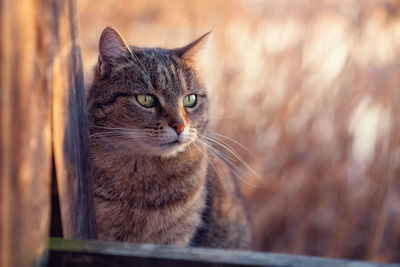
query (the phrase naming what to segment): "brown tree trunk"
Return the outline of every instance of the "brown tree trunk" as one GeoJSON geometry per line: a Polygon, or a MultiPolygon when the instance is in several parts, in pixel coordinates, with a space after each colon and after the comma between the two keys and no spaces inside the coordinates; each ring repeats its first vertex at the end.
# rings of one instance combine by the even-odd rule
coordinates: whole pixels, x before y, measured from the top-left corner
{"type": "Polygon", "coordinates": [[[85,93],[83,86],[82,66],[77,36],[77,14],[75,1],[49,0],[36,1],[32,0],[1,0],[0,6],[0,148],[0,266],[29,266],[42,260],[48,244],[50,201],[50,187],[53,150],[61,202],[61,210],[64,236],[71,238],[91,238],[95,237],[88,153],[88,138],[85,93]]]}

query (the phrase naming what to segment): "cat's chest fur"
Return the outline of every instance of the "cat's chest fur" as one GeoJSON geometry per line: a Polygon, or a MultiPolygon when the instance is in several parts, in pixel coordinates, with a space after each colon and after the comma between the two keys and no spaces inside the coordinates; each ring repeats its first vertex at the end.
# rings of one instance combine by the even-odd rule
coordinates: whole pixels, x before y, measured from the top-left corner
{"type": "Polygon", "coordinates": [[[202,222],[201,215],[205,207],[206,160],[199,150],[193,149],[189,152],[183,153],[176,157],[167,159],[157,158],[136,157],[127,153],[111,153],[106,151],[95,141],[91,143],[92,149],[92,159],[94,170],[94,186],[97,226],[100,239],[147,243],[188,245],[191,239],[202,222]]]}

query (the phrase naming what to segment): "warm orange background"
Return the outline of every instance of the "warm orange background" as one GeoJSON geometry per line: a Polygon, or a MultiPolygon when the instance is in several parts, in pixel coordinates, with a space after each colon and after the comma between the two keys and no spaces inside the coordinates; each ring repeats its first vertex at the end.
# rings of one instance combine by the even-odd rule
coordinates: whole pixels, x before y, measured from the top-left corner
{"type": "Polygon", "coordinates": [[[170,1],[166,0],[140,1],[136,0],[98,1],[79,0],[80,22],[80,34],[86,82],[90,81],[91,69],[97,59],[97,44],[102,29],[109,24],[119,30],[129,44],[140,46],[156,46],[173,47],[182,46],[202,34],[211,30],[213,34],[202,63],[202,78],[210,91],[213,108],[211,114],[213,131],[236,140],[249,149],[251,153],[227,138],[217,137],[233,146],[259,176],[258,177],[228,151],[221,148],[233,160],[232,171],[241,176],[243,192],[248,203],[258,250],[374,260],[379,261],[400,261],[400,61],[400,2],[380,0],[338,0],[222,1],[170,1]]]}

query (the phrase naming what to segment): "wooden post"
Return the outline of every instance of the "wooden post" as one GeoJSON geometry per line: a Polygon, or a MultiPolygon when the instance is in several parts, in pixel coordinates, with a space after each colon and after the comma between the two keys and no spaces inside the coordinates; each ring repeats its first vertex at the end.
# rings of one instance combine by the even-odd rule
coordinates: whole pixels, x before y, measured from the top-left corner
{"type": "Polygon", "coordinates": [[[51,171],[51,87],[50,83],[52,59],[54,55],[54,41],[51,34],[53,21],[49,7],[42,5],[37,1],[2,0],[0,6],[0,34],[1,38],[0,47],[0,125],[1,130],[0,141],[0,195],[1,222],[0,231],[0,266],[29,266],[34,262],[38,262],[47,248],[49,219],[49,194],[51,171]]]}
{"type": "Polygon", "coordinates": [[[64,236],[72,238],[94,238],[94,221],[88,159],[88,137],[85,95],[83,84],[82,67],[77,36],[77,13],[75,0],[1,0],[0,5],[0,195],[0,265],[5,267],[10,266],[31,266],[40,262],[47,248],[49,228],[50,198],[50,185],[52,169],[53,151],[60,194],[64,236]]]}
{"type": "Polygon", "coordinates": [[[93,200],[89,154],[89,148],[86,103],[81,56],[78,38],[78,23],[76,2],[57,0],[57,5],[60,25],[57,33],[57,49],[58,53],[54,59],[53,86],[53,108],[52,112],[53,118],[53,141],[55,165],[61,212],[63,237],[67,238],[80,239],[92,239],[96,237],[94,230],[94,217],[93,200]]]}

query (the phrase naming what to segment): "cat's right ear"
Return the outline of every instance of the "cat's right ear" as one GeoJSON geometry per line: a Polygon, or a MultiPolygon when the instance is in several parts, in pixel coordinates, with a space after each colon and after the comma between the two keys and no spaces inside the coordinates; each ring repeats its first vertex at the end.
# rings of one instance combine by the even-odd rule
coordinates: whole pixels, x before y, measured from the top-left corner
{"type": "Polygon", "coordinates": [[[208,32],[196,40],[189,44],[181,48],[175,49],[174,50],[177,56],[182,59],[185,63],[187,65],[195,69],[197,69],[202,53],[203,52],[211,33],[212,32],[208,32]]]}
{"type": "Polygon", "coordinates": [[[129,48],[126,44],[124,40],[121,36],[116,30],[111,27],[106,27],[103,31],[100,38],[99,45],[98,70],[99,73],[103,76],[111,72],[113,67],[122,62],[128,59],[131,54],[131,52],[129,48]]]}

